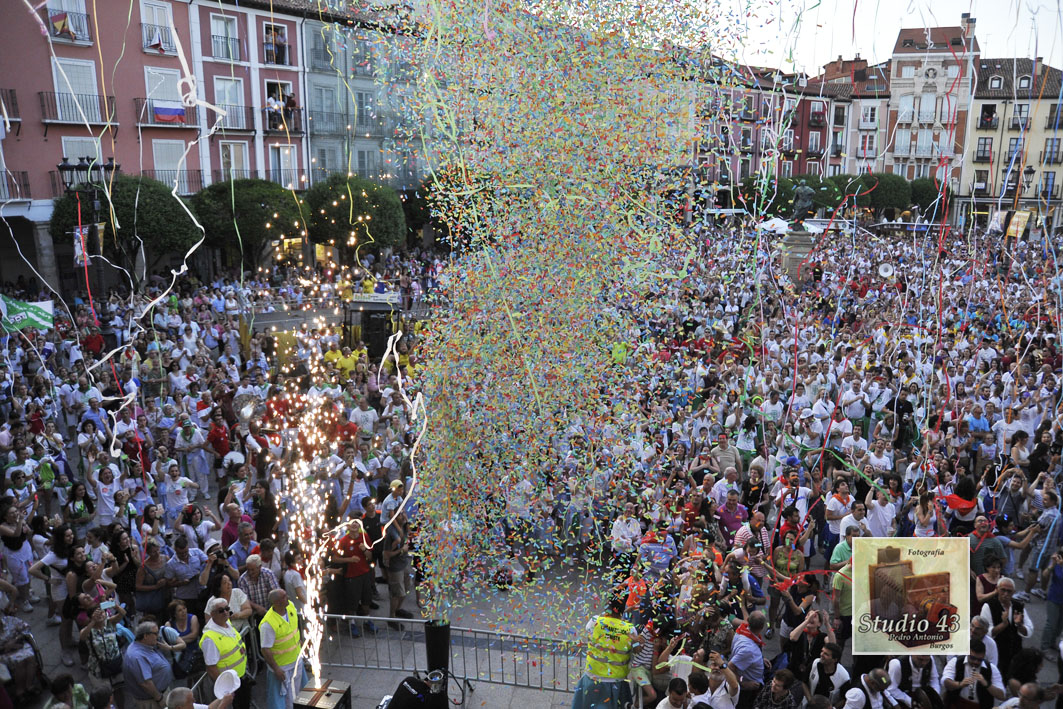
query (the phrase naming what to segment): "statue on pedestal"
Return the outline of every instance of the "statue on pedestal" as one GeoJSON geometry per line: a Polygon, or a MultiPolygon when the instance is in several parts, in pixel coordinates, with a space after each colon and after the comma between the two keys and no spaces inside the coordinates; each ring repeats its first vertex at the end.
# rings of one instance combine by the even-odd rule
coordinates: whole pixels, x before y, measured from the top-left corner
{"type": "Polygon", "coordinates": [[[815,213],[813,202],[815,194],[815,190],[807,185],[805,181],[801,180],[794,193],[794,199],[793,203],[794,207],[792,229],[795,231],[806,231],[803,221],[815,213]]]}

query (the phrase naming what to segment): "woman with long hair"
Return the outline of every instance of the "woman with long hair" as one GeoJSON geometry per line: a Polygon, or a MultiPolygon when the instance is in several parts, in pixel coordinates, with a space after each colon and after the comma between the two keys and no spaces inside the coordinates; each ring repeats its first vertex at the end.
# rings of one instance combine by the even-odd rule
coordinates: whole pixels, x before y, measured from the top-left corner
{"type": "Polygon", "coordinates": [[[83,540],[86,532],[91,524],[95,514],[95,506],[93,500],[89,497],[87,487],[84,482],[76,481],[71,488],[68,501],[63,509],[64,517],[64,522],[74,530],[75,535],[78,540],[83,540]]]}
{"type": "Polygon", "coordinates": [[[252,485],[251,492],[250,515],[254,521],[256,537],[260,542],[265,539],[274,537],[280,520],[275,500],[267,482],[259,480],[252,485]]]}
{"type": "Polygon", "coordinates": [[[131,617],[135,616],[136,608],[136,580],[141,562],[140,552],[137,546],[132,543],[132,539],[128,531],[121,528],[111,536],[110,549],[115,559],[108,572],[116,586],[117,595],[131,617]]]}
{"type": "Polygon", "coordinates": [[[221,528],[222,524],[219,518],[209,507],[201,508],[197,505],[191,504],[183,508],[177,527],[177,531],[183,534],[198,548],[203,550],[212,530],[221,528]],[[208,515],[210,519],[204,519],[204,512],[208,515]]]}

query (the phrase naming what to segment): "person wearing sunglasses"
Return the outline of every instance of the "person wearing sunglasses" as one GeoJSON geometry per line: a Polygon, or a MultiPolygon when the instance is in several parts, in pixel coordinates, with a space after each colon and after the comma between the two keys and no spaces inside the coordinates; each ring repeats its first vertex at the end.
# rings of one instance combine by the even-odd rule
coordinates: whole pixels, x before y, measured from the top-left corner
{"type": "Polygon", "coordinates": [[[206,610],[209,619],[205,625],[200,642],[207,674],[216,681],[221,672],[232,669],[241,680],[240,686],[233,695],[233,707],[237,709],[250,709],[252,680],[247,673],[247,651],[243,638],[233,626],[230,619],[232,611],[227,601],[223,598],[215,598],[208,602],[206,610]]]}

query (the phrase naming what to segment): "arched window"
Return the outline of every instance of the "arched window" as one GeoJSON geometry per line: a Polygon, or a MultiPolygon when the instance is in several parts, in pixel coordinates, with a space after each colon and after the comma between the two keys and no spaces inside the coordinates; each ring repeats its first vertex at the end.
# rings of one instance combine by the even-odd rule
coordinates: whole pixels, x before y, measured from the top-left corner
{"type": "Polygon", "coordinates": [[[1002,89],[1003,79],[999,76],[992,76],[989,81],[989,89],[1002,89]]]}
{"type": "Polygon", "coordinates": [[[1031,82],[1031,76],[1022,76],[1018,78],[1017,88],[1022,89],[1026,89],[1030,88],[1031,82]]]}

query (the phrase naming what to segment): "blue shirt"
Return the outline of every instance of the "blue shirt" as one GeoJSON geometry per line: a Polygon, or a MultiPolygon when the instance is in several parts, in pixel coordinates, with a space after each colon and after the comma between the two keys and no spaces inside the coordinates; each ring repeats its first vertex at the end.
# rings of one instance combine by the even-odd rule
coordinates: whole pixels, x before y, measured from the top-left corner
{"type": "Polygon", "coordinates": [[[128,646],[123,659],[123,676],[125,681],[126,691],[135,700],[141,701],[155,699],[141,687],[141,683],[149,680],[153,681],[155,688],[161,693],[165,693],[174,679],[170,661],[155,647],[150,647],[140,642],[135,641],[128,646]]]}
{"type": "MultiPolygon", "coordinates": [[[[969,416],[965,419],[969,422],[969,430],[971,434],[991,431],[988,420],[983,416],[979,418],[969,416]]],[[[975,451],[979,450],[981,443],[980,439],[972,435],[972,449],[975,451]]]]}
{"type": "Polygon", "coordinates": [[[763,678],[764,670],[762,649],[755,641],[743,635],[737,633],[733,636],[729,663],[740,679],[763,684],[763,678]]]}
{"type": "Polygon", "coordinates": [[[248,556],[255,553],[258,553],[259,547],[258,543],[253,540],[251,540],[246,550],[237,539],[229,548],[229,562],[233,569],[239,570],[239,567],[245,565],[248,556]]]}

